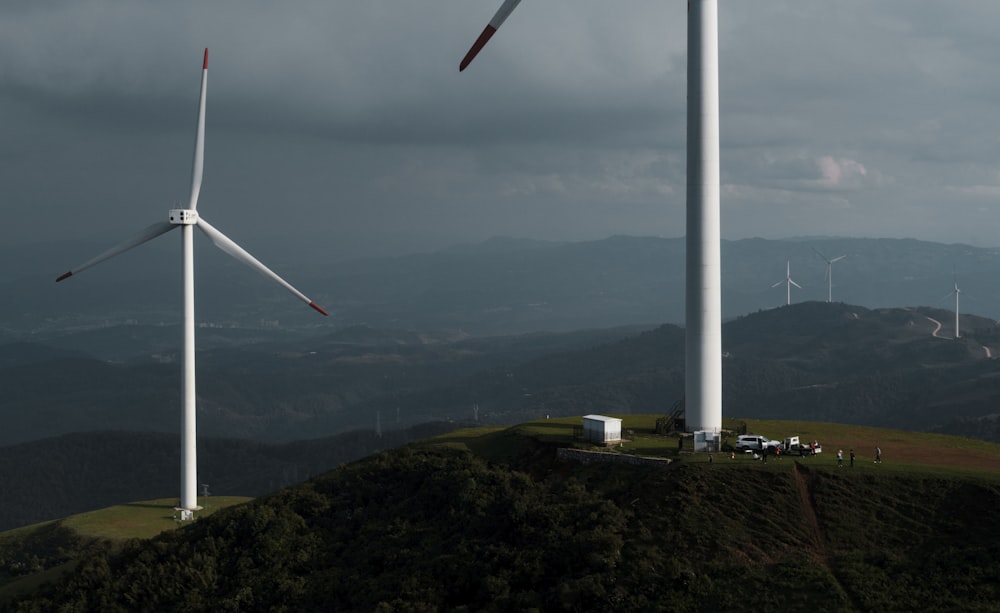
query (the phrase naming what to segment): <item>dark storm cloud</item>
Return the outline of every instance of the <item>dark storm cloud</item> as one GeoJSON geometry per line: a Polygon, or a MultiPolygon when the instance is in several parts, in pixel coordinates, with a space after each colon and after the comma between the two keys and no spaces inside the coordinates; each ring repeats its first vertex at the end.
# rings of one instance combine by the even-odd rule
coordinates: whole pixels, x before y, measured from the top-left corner
{"type": "MultiPolygon", "coordinates": [[[[127,233],[160,218],[187,190],[202,47],[211,47],[204,214],[235,237],[267,245],[302,239],[337,254],[428,248],[501,234],[557,239],[596,238],[618,233],[679,235],[684,232],[685,2],[568,0],[524,1],[468,71],[458,74],[457,63],[500,2],[447,0],[429,3],[369,2],[135,2],[84,0],[58,3],[4,3],[0,8],[0,112],[10,119],[0,129],[0,173],[10,214],[0,241],[28,241],[42,224],[49,238],[127,233]],[[93,226],[60,220],[81,207],[99,207],[107,217],[93,226]]],[[[991,128],[1000,91],[990,74],[1000,58],[992,26],[1000,20],[1000,6],[979,0],[940,3],[764,0],[720,3],[724,233],[730,238],[828,233],[896,236],[995,244],[985,228],[1000,221],[992,196],[1000,190],[1000,173],[991,128]]]]}

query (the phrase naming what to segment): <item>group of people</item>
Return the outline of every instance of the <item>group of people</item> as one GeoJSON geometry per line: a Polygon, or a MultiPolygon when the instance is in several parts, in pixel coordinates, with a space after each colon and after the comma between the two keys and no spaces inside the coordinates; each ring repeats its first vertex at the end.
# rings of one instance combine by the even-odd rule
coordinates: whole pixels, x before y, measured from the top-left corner
{"type": "MultiPolygon", "coordinates": [[[[842,449],[838,449],[837,456],[837,463],[838,467],[844,467],[843,461],[844,453],[842,449]]],[[[849,467],[854,467],[856,455],[854,449],[849,449],[849,467]]],[[[880,464],[882,462],[881,457],[881,450],[879,446],[875,446],[875,458],[874,463],[880,464]]]]}

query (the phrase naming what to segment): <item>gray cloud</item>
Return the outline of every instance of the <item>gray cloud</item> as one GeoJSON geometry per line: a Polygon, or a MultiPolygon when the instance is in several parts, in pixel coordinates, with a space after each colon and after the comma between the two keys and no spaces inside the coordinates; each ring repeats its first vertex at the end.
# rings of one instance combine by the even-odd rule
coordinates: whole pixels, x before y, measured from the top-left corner
{"type": "MultiPolygon", "coordinates": [[[[43,3],[9,2],[0,6],[0,169],[7,215],[0,242],[28,242],[79,236],[113,240],[160,218],[187,190],[202,47],[211,47],[206,171],[201,210],[212,222],[252,250],[274,249],[299,239],[311,253],[340,257],[354,253],[400,253],[505,234],[552,239],[590,239],[618,233],[680,235],[684,228],[686,2],[566,0],[524,1],[469,70],[459,75],[456,64],[497,7],[494,1],[443,0],[427,3],[235,2],[81,0],[43,3]]],[[[942,3],[768,0],[720,3],[724,233],[727,237],[826,234],[896,236],[997,245],[989,229],[1000,222],[1000,170],[993,127],[1000,90],[992,74],[1000,58],[993,26],[1000,21],[1000,4],[969,0],[942,3]]]]}

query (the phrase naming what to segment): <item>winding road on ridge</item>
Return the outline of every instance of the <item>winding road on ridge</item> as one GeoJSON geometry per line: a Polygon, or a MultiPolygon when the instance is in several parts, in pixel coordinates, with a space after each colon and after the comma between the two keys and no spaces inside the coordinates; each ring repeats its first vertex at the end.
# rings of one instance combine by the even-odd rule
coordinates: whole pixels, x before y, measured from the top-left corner
{"type": "Polygon", "coordinates": [[[942,338],[938,334],[942,326],[941,322],[937,320],[927,316],[924,317],[931,322],[937,327],[931,332],[932,337],[938,338],[942,338]]]}
{"type": "MultiPolygon", "coordinates": [[[[926,319],[936,325],[931,333],[932,337],[939,338],[945,338],[938,335],[942,327],[942,323],[939,321],[928,316],[925,316],[926,319]]],[[[985,357],[988,359],[992,358],[991,349],[983,344],[982,348],[985,352],[985,357]]]]}

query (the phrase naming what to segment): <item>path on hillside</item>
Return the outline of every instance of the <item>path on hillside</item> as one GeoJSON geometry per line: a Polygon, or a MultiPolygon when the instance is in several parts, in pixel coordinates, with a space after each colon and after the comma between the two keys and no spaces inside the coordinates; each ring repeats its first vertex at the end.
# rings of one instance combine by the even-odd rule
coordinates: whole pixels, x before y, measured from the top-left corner
{"type": "Polygon", "coordinates": [[[826,569],[829,575],[837,584],[856,610],[861,610],[851,594],[840,581],[838,575],[830,565],[828,555],[816,513],[814,502],[807,479],[809,478],[808,470],[799,461],[795,461],[792,473],[794,480],[795,486],[799,494],[802,515],[808,526],[814,545],[813,549],[818,560],[826,569]]]}
{"type": "Polygon", "coordinates": [[[805,470],[797,460],[794,465],[793,475],[799,495],[802,515],[809,527],[814,543],[815,550],[820,557],[824,564],[828,566],[828,559],[822,537],[811,494],[804,474],[805,470]]]}
{"type": "Polygon", "coordinates": [[[796,460],[792,474],[795,479],[795,486],[799,491],[799,499],[802,509],[802,517],[806,520],[815,545],[816,556],[826,569],[832,579],[837,583],[850,605],[851,610],[858,611],[864,610],[854,597],[850,590],[845,587],[830,564],[830,557],[826,550],[823,538],[823,534],[819,526],[819,521],[816,517],[816,505],[814,504],[808,481],[810,479],[809,470],[796,460]]]}
{"type": "MultiPolygon", "coordinates": [[[[926,319],[936,325],[931,334],[934,338],[945,338],[938,335],[942,327],[942,323],[937,320],[927,316],[925,316],[926,319]]],[[[985,353],[985,357],[988,359],[992,359],[992,353],[990,348],[985,345],[981,346],[985,353]]]]}
{"type": "Polygon", "coordinates": [[[942,323],[937,320],[927,316],[924,317],[931,322],[937,327],[931,332],[932,337],[938,338],[942,338],[938,334],[942,327],[942,323]]]}

